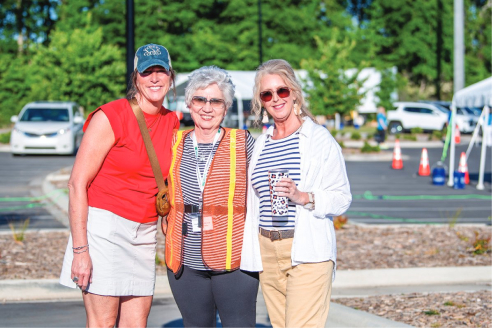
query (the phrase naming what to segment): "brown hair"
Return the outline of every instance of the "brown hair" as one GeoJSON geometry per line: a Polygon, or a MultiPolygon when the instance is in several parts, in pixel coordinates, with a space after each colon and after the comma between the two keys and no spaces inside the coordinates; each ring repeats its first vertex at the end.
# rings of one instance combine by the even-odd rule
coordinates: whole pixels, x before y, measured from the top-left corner
{"type": "Polygon", "coordinates": [[[302,88],[300,83],[296,77],[293,69],[287,61],[282,59],[273,59],[263,63],[256,69],[255,82],[253,90],[253,98],[251,101],[251,110],[255,117],[255,125],[257,126],[261,125],[261,115],[263,110],[260,97],[260,86],[262,78],[267,75],[277,75],[281,77],[293,93],[296,99],[296,103],[301,112],[300,117],[310,117],[315,122],[317,122],[313,115],[308,111],[302,91],[302,88]]]}

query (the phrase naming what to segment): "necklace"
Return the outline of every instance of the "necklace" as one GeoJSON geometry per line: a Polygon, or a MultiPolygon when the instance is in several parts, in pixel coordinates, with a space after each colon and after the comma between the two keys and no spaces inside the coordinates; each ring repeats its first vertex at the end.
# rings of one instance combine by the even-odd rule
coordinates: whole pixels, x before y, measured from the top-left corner
{"type": "Polygon", "coordinates": [[[160,118],[161,116],[159,113],[157,117],[150,125],[147,125],[147,129],[148,127],[149,132],[152,132],[152,128],[160,118]]]}

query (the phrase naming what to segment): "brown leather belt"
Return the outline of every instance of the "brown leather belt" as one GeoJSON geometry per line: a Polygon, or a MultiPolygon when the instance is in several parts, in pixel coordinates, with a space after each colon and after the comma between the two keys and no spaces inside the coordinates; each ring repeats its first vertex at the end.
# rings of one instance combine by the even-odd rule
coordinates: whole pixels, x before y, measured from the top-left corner
{"type": "Polygon", "coordinates": [[[272,241],[285,239],[294,237],[294,229],[288,230],[267,230],[260,227],[259,230],[261,235],[268,238],[272,241]]]}

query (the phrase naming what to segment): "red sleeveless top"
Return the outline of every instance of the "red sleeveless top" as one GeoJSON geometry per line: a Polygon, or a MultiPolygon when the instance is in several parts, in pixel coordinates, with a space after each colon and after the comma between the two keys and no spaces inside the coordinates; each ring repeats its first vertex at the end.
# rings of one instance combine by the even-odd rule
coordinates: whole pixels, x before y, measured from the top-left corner
{"type": "MultiPolygon", "coordinates": [[[[120,99],[101,106],[89,115],[84,126],[85,131],[93,116],[98,110],[102,110],[109,119],[115,138],[114,144],[107,155],[98,173],[88,187],[88,201],[90,206],[110,211],[129,220],[142,223],[157,221],[157,215],[155,207],[155,199],[158,189],[147,153],[136,118],[129,103],[126,99],[120,99]]],[[[171,159],[171,146],[173,131],[179,129],[180,124],[176,114],[162,107],[161,112],[155,115],[144,114],[152,141],[165,179],[168,175],[171,159]]]]}

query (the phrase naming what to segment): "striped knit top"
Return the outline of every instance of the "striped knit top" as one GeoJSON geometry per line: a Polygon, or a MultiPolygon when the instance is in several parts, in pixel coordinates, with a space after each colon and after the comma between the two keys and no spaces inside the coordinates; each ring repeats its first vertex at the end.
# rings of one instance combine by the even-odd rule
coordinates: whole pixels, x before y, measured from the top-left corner
{"type": "MultiPolygon", "coordinates": [[[[200,189],[196,173],[196,168],[197,162],[194,151],[193,142],[191,138],[191,134],[188,134],[184,142],[183,155],[180,168],[180,174],[184,204],[199,205],[200,189]]],[[[192,220],[195,214],[184,213],[184,221],[187,225],[187,233],[184,238],[183,264],[193,269],[200,270],[209,270],[203,265],[201,249],[202,236],[200,231],[193,232],[192,220]]],[[[208,157],[210,153],[214,156],[220,142],[216,142],[214,149],[212,143],[198,143],[198,166],[201,174],[203,174],[208,157]]],[[[248,164],[250,159],[254,145],[255,139],[248,133],[247,150],[248,148],[248,164]]]]}
{"type": "Polygon", "coordinates": [[[298,185],[300,181],[300,162],[299,139],[299,130],[289,136],[282,139],[274,140],[269,135],[265,142],[265,146],[259,157],[258,162],[252,174],[251,182],[253,187],[258,193],[260,197],[260,219],[259,223],[260,227],[269,230],[283,230],[294,229],[295,225],[296,205],[289,201],[289,207],[288,216],[272,216],[272,209],[269,188],[268,171],[272,169],[285,169],[289,171],[289,177],[298,185]]]}

